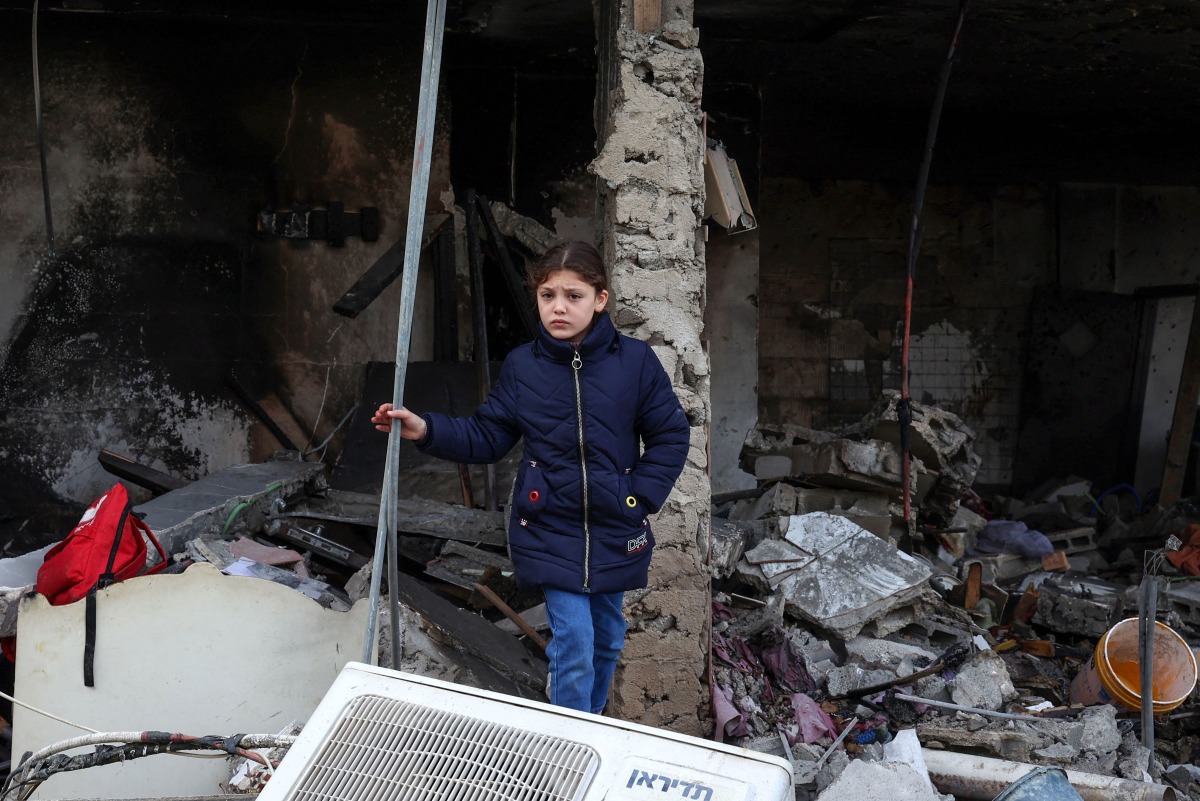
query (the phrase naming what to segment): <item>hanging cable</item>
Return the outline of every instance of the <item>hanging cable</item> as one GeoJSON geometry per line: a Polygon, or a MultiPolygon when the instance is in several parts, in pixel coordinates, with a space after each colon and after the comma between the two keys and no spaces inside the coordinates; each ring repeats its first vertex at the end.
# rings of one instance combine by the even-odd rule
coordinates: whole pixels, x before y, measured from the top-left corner
{"type": "Polygon", "coordinates": [[[36,132],[39,154],[45,215],[48,253],[52,256],[54,252],[54,236],[47,161],[41,100],[38,48],[38,22],[39,0],[34,0],[32,19],[32,68],[36,123],[36,132]]]}
{"type": "Polygon", "coordinates": [[[911,534],[914,523],[911,510],[911,441],[912,403],[909,391],[909,363],[913,293],[917,258],[920,250],[921,222],[924,200],[937,132],[958,40],[965,18],[968,0],[961,0],[956,24],[945,61],[940,74],[936,95],[930,117],[923,159],[919,172],[915,194],[909,241],[901,362],[901,396],[897,404],[897,418],[900,430],[900,444],[902,460],[903,504],[904,520],[911,534]]]}

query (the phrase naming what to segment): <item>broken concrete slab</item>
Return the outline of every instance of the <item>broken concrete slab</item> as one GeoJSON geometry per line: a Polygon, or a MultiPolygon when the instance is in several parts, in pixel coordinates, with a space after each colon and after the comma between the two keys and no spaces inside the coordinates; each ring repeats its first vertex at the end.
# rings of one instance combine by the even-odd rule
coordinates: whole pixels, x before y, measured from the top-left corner
{"type": "Polygon", "coordinates": [[[869,637],[859,636],[846,642],[845,646],[848,658],[868,668],[889,670],[895,672],[907,663],[910,669],[901,676],[913,672],[911,668],[915,662],[924,660],[922,667],[935,661],[939,657],[933,651],[914,645],[869,637]]]}
{"type": "MultiPolygon", "coordinates": [[[[416,497],[397,498],[397,531],[465,542],[478,543],[503,547],[506,543],[506,517],[504,512],[467,508],[459,504],[416,497]]],[[[295,517],[345,523],[377,528],[380,500],[378,495],[329,489],[320,495],[310,495],[287,505],[275,513],[285,517],[295,517]]]]}
{"type": "Polygon", "coordinates": [[[256,530],[265,518],[274,499],[293,497],[321,489],[317,486],[325,468],[321,463],[280,460],[228,467],[135,507],[135,511],[144,515],[144,521],[153,531],[168,554],[180,552],[189,540],[219,538],[247,528],[256,530]]]}
{"type": "Polygon", "coordinates": [[[795,491],[795,514],[803,514],[819,511],[846,517],[863,528],[882,538],[888,538],[892,523],[888,497],[884,494],[820,488],[814,489],[802,489],[795,491]]]}
{"type": "Polygon", "coordinates": [[[1097,755],[1104,755],[1114,752],[1121,746],[1122,736],[1117,724],[1116,708],[1109,704],[1099,704],[1085,708],[1079,717],[1083,727],[1082,744],[1084,751],[1097,755]]]}
{"type": "MultiPolygon", "coordinates": [[[[748,472],[759,474],[761,462],[771,458],[772,469],[780,475],[802,476],[809,482],[825,487],[876,492],[893,497],[901,497],[901,461],[898,446],[877,440],[859,441],[836,434],[790,425],[764,425],[753,429],[748,433],[741,452],[741,467],[748,472]],[[788,459],[787,465],[782,464],[779,459],[788,459]]],[[[913,459],[912,488],[915,496],[922,496],[933,483],[933,478],[918,478],[925,470],[919,459],[913,459]]]]}
{"type": "Polygon", "coordinates": [[[1038,589],[1037,607],[1031,622],[1058,633],[1071,634],[1093,638],[1101,636],[1119,621],[1124,607],[1124,588],[1101,580],[1069,574],[1060,576],[1056,574],[1043,580],[1038,589]]]}
{"type": "MultiPolygon", "coordinates": [[[[783,543],[775,543],[783,555],[799,553],[796,564],[782,563],[789,568],[775,591],[784,595],[787,613],[846,638],[856,636],[868,622],[918,597],[931,573],[927,566],[845,518],[821,512],[780,519],[788,525],[783,539],[796,550],[789,551],[783,543]]],[[[755,570],[769,582],[760,565],[741,571],[750,574],[755,570]]]]}
{"type": "Polygon", "coordinates": [[[897,679],[895,672],[889,670],[871,669],[866,669],[856,664],[849,664],[831,669],[825,672],[826,690],[832,697],[842,697],[862,688],[877,686],[897,679]]]}
{"type": "Polygon", "coordinates": [[[1030,762],[1034,750],[1052,745],[1055,739],[1047,733],[1018,726],[990,727],[985,724],[972,726],[965,718],[956,719],[939,717],[921,721],[917,726],[918,735],[923,747],[980,753],[1018,762],[1030,762]]]}

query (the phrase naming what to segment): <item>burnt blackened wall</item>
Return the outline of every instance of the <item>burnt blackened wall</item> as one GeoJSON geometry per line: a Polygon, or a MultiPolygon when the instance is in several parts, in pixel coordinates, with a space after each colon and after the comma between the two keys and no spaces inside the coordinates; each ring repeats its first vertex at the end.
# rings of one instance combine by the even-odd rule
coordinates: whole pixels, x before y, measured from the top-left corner
{"type": "MultiPolygon", "coordinates": [[[[1145,394],[1145,310],[1135,294],[1152,287],[1195,284],[1200,278],[1196,188],[1096,182],[1104,175],[1127,175],[1135,168],[1084,141],[1069,159],[1042,141],[1017,153],[1002,140],[1020,132],[998,121],[971,129],[948,105],[925,202],[921,253],[917,265],[912,322],[910,389],[914,398],[955,412],[976,431],[975,450],[984,458],[976,482],[1021,491],[1056,475],[1075,473],[1106,487],[1144,473],[1148,459],[1160,474],[1162,459],[1136,440],[1154,399],[1145,394]]],[[[759,420],[824,428],[857,420],[882,390],[899,388],[901,329],[913,194],[927,118],[879,111],[873,118],[807,107],[802,85],[768,80],[763,89],[763,183],[760,206],[759,359],[759,420]]],[[[1137,487],[1148,492],[1155,482],[1145,478],[1137,487]]],[[[1156,173],[1143,164],[1149,182],[1156,173]]]]}
{"type": "MultiPolygon", "coordinates": [[[[764,180],[760,304],[759,414],[763,420],[824,428],[857,421],[884,389],[898,389],[900,374],[899,348],[905,289],[907,237],[913,198],[910,188],[863,181],[812,181],[775,174],[764,180]]],[[[910,387],[913,398],[954,411],[977,431],[976,449],[985,460],[977,480],[987,484],[1008,484],[1016,446],[1023,342],[1032,291],[1052,279],[1052,228],[1047,197],[1036,187],[967,188],[936,186],[929,190],[924,218],[924,240],[914,293],[910,387]]]]}
{"type": "MultiPolygon", "coordinates": [[[[186,479],[252,458],[252,432],[258,428],[226,383],[231,370],[259,390],[275,393],[305,429],[324,436],[357,398],[366,361],[394,356],[398,284],[354,321],[335,315],[329,308],[404,230],[419,71],[421,27],[392,18],[370,29],[246,19],[213,21],[159,16],[52,13],[41,13],[38,47],[55,240],[53,252],[47,249],[38,163],[27,14],[5,13],[0,79],[0,302],[0,519],[25,540],[61,536],[85,504],[114,481],[95,463],[98,449],[109,448],[186,479]],[[257,237],[254,220],[263,208],[289,209],[303,202],[322,208],[330,200],[381,209],[383,236],[373,245],[352,238],[344,248],[257,237]]],[[[430,210],[439,210],[448,182],[446,116],[441,114],[431,181],[430,210]]],[[[418,303],[413,357],[428,352],[428,304],[418,303]]]]}

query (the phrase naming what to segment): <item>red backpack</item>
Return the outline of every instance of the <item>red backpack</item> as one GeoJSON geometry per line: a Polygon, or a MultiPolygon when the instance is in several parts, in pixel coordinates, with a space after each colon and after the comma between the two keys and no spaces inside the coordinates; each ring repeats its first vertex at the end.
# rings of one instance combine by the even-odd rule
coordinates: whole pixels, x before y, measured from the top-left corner
{"type": "Polygon", "coordinates": [[[147,525],[134,514],[125,487],[118,483],[90,506],[76,526],[64,540],[48,551],[38,572],[35,590],[48,598],[51,605],[62,605],[82,599],[94,588],[101,588],[137,575],[155,573],[167,565],[163,549],[147,525]],[[148,553],[147,540],[153,543],[160,557],[160,563],[145,571],[148,553]]]}
{"type": "Polygon", "coordinates": [[[95,590],[140,574],[153,574],[167,566],[164,550],[147,525],[135,515],[125,487],[118,483],[91,505],[67,537],[47,552],[37,575],[35,590],[45,596],[52,605],[62,605],[86,598],[86,639],[84,661],[85,686],[94,686],[92,671],[95,636],[95,590]],[[147,540],[157,548],[160,562],[146,570],[148,551],[147,540]]]}

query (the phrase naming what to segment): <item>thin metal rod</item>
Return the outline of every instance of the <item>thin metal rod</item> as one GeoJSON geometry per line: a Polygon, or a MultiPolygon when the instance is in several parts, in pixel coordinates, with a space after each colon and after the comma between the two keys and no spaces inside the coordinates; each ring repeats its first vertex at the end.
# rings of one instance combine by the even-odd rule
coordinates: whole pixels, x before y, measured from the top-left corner
{"type": "Polygon", "coordinates": [[[35,0],[33,7],[32,22],[32,63],[36,124],[36,132],[39,154],[46,225],[47,247],[51,256],[54,252],[54,235],[47,161],[41,100],[38,47],[38,19],[39,1],[35,0]]]}
{"type": "MultiPolygon", "coordinates": [[[[410,189],[403,273],[400,302],[392,405],[394,409],[403,406],[403,400],[420,254],[430,169],[446,8],[446,0],[428,0],[416,132],[413,157],[413,176],[410,189]]],[[[399,586],[396,487],[401,436],[398,425],[393,425],[388,442],[372,576],[368,625],[364,645],[364,662],[374,663],[378,656],[374,645],[379,606],[382,559],[386,552],[388,573],[391,644],[393,667],[398,669],[401,661],[398,590],[399,586]]]]}
{"type": "Polygon", "coordinates": [[[923,698],[906,694],[896,693],[895,698],[916,704],[922,704],[957,711],[962,711],[1000,719],[1034,721],[1040,721],[1046,719],[1038,716],[1001,712],[955,704],[953,703],[923,698]]]}

